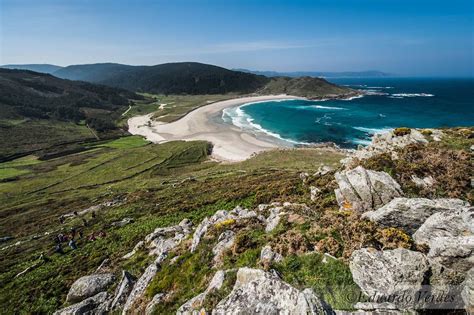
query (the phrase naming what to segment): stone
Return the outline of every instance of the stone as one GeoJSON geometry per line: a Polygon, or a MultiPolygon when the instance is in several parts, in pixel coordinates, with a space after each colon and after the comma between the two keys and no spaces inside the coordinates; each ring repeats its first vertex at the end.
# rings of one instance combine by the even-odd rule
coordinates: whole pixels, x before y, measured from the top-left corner
{"type": "Polygon", "coordinates": [[[139,241],[135,246],[132,251],[126,254],[121,258],[124,259],[128,259],[132,257],[137,251],[144,247],[145,243],[144,241],[139,241]]]}
{"type": "Polygon", "coordinates": [[[310,186],[310,200],[313,201],[317,200],[318,197],[321,192],[321,188],[320,190],[319,188],[314,186],[310,186]]]}
{"type": "MultiPolygon", "coordinates": [[[[367,296],[374,300],[378,297],[397,296],[413,296],[422,289],[429,267],[428,261],[424,254],[417,252],[399,248],[399,249],[380,251],[368,248],[364,248],[353,252],[350,261],[350,269],[355,282],[367,296]]],[[[406,300],[392,302],[398,306],[405,307],[406,300]]]]}
{"type": "Polygon", "coordinates": [[[159,256],[163,254],[166,254],[180,244],[191,232],[191,228],[192,224],[190,220],[185,219],[177,225],[163,228],[158,228],[153,232],[145,237],[145,243],[149,250],[150,255],[159,256]]]}
{"type": "Polygon", "coordinates": [[[423,188],[428,188],[433,186],[434,184],[434,180],[432,176],[428,176],[423,178],[421,178],[415,175],[412,175],[411,180],[412,178],[412,182],[417,186],[423,188]]]}
{"type": "Polygon", "coordinates": [[[250,211],[239,206],[230,211],[221,210],[217,211],[214,215],[209,218],[206,217],[198,226],[194,232],[190,249],[191,252],[194,252],[199,244],[201,239],[205,234],[210,227],[225,221],[232,220],[238,221],[241,220],[253,218],[257,218],[257,213],[254,211],[250,211]]]}
{"type": "Polygon", "coordinates": [[[120,221],[116,221],[111,223],[112,226],[117,227],[122,227],[134,222],[132,218],[125,218],[120,221]]]}
{"type": "Polygon", "coordinates": [[[308,181],[309,175],[307,172],[303,172],[299,174],[299,176],[303,183],[306,183],[307,179],[308,181]]]}
{"type": "Polygon", "coordinates": [[[124,305],[122,315],[126,315],[128,311],[133,309],[132,307],[139,298],[142,297],[145,291],[149,284],[156,274],[158,270],[158,265],[152,262],[147,268],[140,278],[138,280],[133,287],[124,305]]]}
{"type": "Polygon", "coordinates": [[[326,165],[323,165],[319,167],[316,173],[315,173],[312,175],[318,177],[323,176],[334,170],[335,169],[331,167],[326,165]]]}
{"type": "Polygon", "coordinates": [[[452,237],[474,235],[474,220],[472,216],[474,212],[472,208],[464,210],[444,211],[435,213],[428,218],[418,229],[413,235],[413,238],[416,244],[421,245],[428,245],[439,237],[452,237]]]}
{"type": "Polygon", "coordinates": [[[136,279],[127,271],[123,270],[121,280],[115,291],[114,296],[110,304],[109,309],[112,310],[116,310],[122,308],[126,301],[128,296],[132,289],[135,283],[136,279]]]}
{"type": "Polygon", "coordinates": [[[98,308],[106,301],[107,297],[107,292],[100,292],[95,295],[85,299],[85,300],[62,309],[55,312],[54,315],[71,315],[92,314],[105,314],[105,311],[99,311],[98,308]]]}
{"type": "Polygon", "coordinates": [[[222,286],[224,282],[226,275],[226,271],[218,270],[214,275],[208,286],[205,291],[196,296],[189,300],[178,309],[176,315],[204,314],[199,311],[202,307],[203,303],[206,299],[207,295],[215,290],[219,290],[222,286]]]}
{"type": "Polygon", "coordinates": [[[66,300],[67,302],[72,303],[78,302],[95,295],[100,292],[104,291],[114,282],[115,278],[114,274],[108,273],[103,273],[101,274],[94,274],[82,277],[75,281],[72,285],[68,293],[66,300]]]}
{"type": "Polygon", "coordinates": [[[266,220],[267,224],[266,222],[265,232],[270,232],[274,230],[279,223],[282,215],[286,213],[283,212],[283,207],[275,207],[270,209],[270,214],[266,220]]]}
{"type": "Polygon", "coordinates": [[[474,266],[474,236],[458,236],[456,237],[437,237],[434,242],[430,242],[430,249],[427,256],[429,259],[431,264],[437,263],[456,272],[465,273],[474,266]]]}
{"type": "Polygon", "coordinates": [[[279,262],[283,260],[283,256],[280,254],[273,251],[270,245],[265,245],[261,250],[260,257],[260,261],[264,266],[268,266],[273,262],[279,262]]]}
{"type": "Polygon", "coordinates": [[[234,243],[235,239],[235,233],[231,230],[227,230],[220,234],[218,238],[218,242],[214,247],[212,250],[214,255],[214,259],[213,260],[215,265],[219,265],[222,261],[222,256],[225,251],[231,248],[234,243]]]}
{"type": "Polygon", "coordinates": [[[375,211],[370,211],[363,214],[362,218],[368,219],[381,225],[387,227],[401,228],[412,235],[431,215],[438,212],[453,211],[461,210],[469,204],[459,199],[434,199],[434,200],[423,198],[395,198],[389,203],[375,211]]]}
{"type": "Polygon", "coordinates": [[[230,294],[218,303],[212,312],[213,315],[222,314],[326,314],[334,314],[331,308],[325,302],[315,295],[311,289],[306,289],[301,291],[284,282],[277,276],[273,273],[257,269],[245,268],[240,268],[237,273],[236,281],[230,294]]]}
{"type": "Polygon", "coordinates": [[[151,301],[147,304],[145,311],[145,314],[147,315],[152,315],[157,305],[161,303],[165,297],[165,294],[163,293],[159,293],[155,295],[154,296],[151,301]]]}
{"type": "Polygon", "coordinates": [[[360,166],[354,169],[336,173],[335,176],[339,188],[335,190],[336,198],[339,205],[343,210],[354,210],[362,213],[368,211],[373,210],[388,203],[394,198],[402,196],[402,191],[399,184],[387,173],[367,170],[360,166]]]}
{"type": "Polygon", "coordinates": [[[463,288],[461,294],[462,299],[464,303],[464,306],[468,314],[472,315],[473,313],[474,315],[474,268],[471,268],[468,272],[465,280],[463,283],[463,288]]]}

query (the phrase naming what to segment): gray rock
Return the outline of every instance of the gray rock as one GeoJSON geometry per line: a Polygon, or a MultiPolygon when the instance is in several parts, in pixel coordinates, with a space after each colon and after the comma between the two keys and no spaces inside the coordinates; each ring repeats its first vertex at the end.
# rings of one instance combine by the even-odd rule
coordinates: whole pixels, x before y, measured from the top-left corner
{"type": "Polygon", "coordinates": [[[312,186],[310,186],[310,199],[311,201],[315,201],[319,195],[321,191],[318,187],[312,186]]]}
{"type": "Polygon", "coordinates": [[[92,315],[101,314],[106,314],[106,311],[101,309],[101,305],[106,301],[107,297],[107,292],[101,292],[80,302],[72,305],[68,307],[62,309],[55,312],[54,315],[77,315],[88,314],[92,315]]]}
{"type": "Polygon", "coordinates": [[[148,315],[152,314],[154,311],[157,305],[158,305],[162,302],[165,297],[165,294],[163,293],[159,293],[155,295],[154,296],[151,301],[147,304],[145,311],[145,314],[148,315]]]}
{"type": "Polygon", "coordinates": [[[150,264],[142,275],[135,284],[128,297],[124,305],[122,315],[126,315],[128,311],[132,310],[135,303],[140,297],[142,297],[145,291],[149,284],[156,274],[158,270],[158,266],[154,263],[150,264]]]}
{"type": "Polygon", "coordinates": [[[466,278],[463,284],[463,287],[461,295],[466,310],[470,315],[474,314],[474,268],[471,268],[468,272],[466,276],[466,278]]]}
{"type": "Polygon", "coordinates": [[[134,222],[132,218],[125,218],[120,221],[116,221],[111,223],[112,226],[117,227],[122,227],[134,222]]]}
{"type": "Polygon", "coordinates": [[[334,314],[331,308],[323,301],[314,294],[311,289],[301,291],[282,281],[279,277],[272,273],[261,270],[248,268],[240,268],[237,273],[237,279],[232,291],[228,296],[219,302],[211,314],[316,314],[334,314]]]}
{"type": "Polygon", "coordinates": [[[180,244],[182,240],[186,238],[191,232],[191,227],[192,223],[187,219],[185,219],[177,225],[169,227],[155,229],[155,231],[146,236],[145,239],[146,246],[150,249],[149,253],[150,255],[159,256],[163,254],[166,254],[180,244]]]}
{"type": "Polygon", "coordinates": [[[313,174],[313,176],[320,177],[318,176],[323,176],[334,170],[335,169],[331,167],[326,165],[323,165],[319,167],[316,173],[313,174]]]}
{"type": "Polygon", "coordinates": [[[72,285],[69,291],[67,296],[66,301],[72,303],[81,301],[87,298],[95,295],[100,292],[104,291],[114,282],[115,278],[114,274],[108,273],[101,274],[95,274],[82,277],[75,281],[72,285]]]}
{"type": "Polygon", "coordinates": [[[222,286],[225,279],[226,273],[225,271],[219,270],[215,274],[209,284],[205,291],[196,296],[189,300],[184,304],[177,310],[177,315],[195,315],[202,314],[200,310],[208,294],[215,290],[219,290],[222,286]]]}
{"type": "Polygon", "coordinates": [[[254,211],[250,211],[239,206],[228,212],[224,210],[220,210],[215,213],[212,217],[206,218],[199,224],[194,233],[190,249],[191,252],[194,252],[199,244],[201,239],[205,234],[210,227],[224,221],[230,220],[232,219],[237,221],[241,220],[246,219],[257,217],[257,213],[254,211]]]}
{"type": "Polygon", "coordinates": [[[458,236],[456,237],[437,237],[434,241],[430,242],[430,249],[427,256],[430,260],[430,264],[437,263],[445,267],[464,274],[474,266],[474,236],[458,236]]]}
{"type": "Polygon", "coordinates": [[[283,207],[275,207],[270,209],[270,214],[266,220],[267,224],[266,222],[265,232],[270,232],[274,230],[279,223],[283,214],[285,214],[283,211],[283,207]]]}
{"type": "Polygon", "coordinates": [[[432,214],[439,212],[453,211],[460,210],[469,205],[467,203],[459,199],[438,199],[432,200],[424,198],[395,198],[390,202],[377,210],[364,213],[362,217],[370,220],[387,227],[395,227],[403,229],[412,235],[432,214]]]}
{"type": "Polygon", "coordinates": [[[364,212],[376,209],[390,202],[393,198],[400,197],[402,193],[400,186],[390,175],[384,172],[379,172],[367,170],[360,166],[354,169],[336,173],[335,178],[338,184],[339,188],[335,190],[336,198],[339,205],[342,209],[351,209],[360,212],[364,212]]]}
{"type": "Polygon", "coordinates": [[[283,256],[280,254],[273,251],[270,245],[266,245],[261,249],[260,258],[260,262],[265,265],[269,265],[273,262],[279,262],[283,260],[283,256]]]}
{"type": "Polygon", "coordinates": [[[411,178],[413,183],[417,186],[422,188],[426,188],[431,187],[434,185],[434,180],[432,176],[428,176],[423,178],[421,178],[415,175],[414,174],[411,178]]]}
{"type": "Polygon", "coordinates": [[[115,291],[115,293],[109,307],[110,310],[117,310],[123,307],[127,299],[127,298],[133,287],[136,279],[128,272],[124,270],[122,273],[122,278],[120,282],[115,291]]]}
{"type": "Polygon", "coordinates": [[[132,257],[136,252],[145,246],[145,242],[143,241],[139,241],[134,247],[132,251],[126,254],[121,258],[124,259],[128,259],[132,257]]]}
{"type": "Polygon", "coordinates": [[[472,214],[474,213],[472,207],[471,209],[452,211],[444,211],[435,213],[428,218],[413,235],[413,238],[416,244],[421,245],[428,245],[438,237],[452,237],[474,235],[474,230],[472,214]]]}
{"type": "Polygon", "coordinates": [[[214,247],[212,250],[214,255],[214,259],[213,260],[215,265],[218,265],[222,263],[222,256],[225,251],[231,248],[234,243],[235,239],[235,233],[231,230],[227,230],[220,234],[218,238],[218,242],[214,247]]]}
{"type": "MultiPolygon", "coordinates": [[[[365,248],[353,252],[350,263],[350,268],[354,280],[359,286],[364,293],[372,298],[381,296],[385,297],[390,296],[413,296],[421,289],[429,268],[428,260],[422,253],[403,249],[398,249],[382,251],[378,251],[373,249],[365,248]]],[[[407,305],[400,301],[400,303],[395,303],[397,306],[406,307],[407,305]]]]}

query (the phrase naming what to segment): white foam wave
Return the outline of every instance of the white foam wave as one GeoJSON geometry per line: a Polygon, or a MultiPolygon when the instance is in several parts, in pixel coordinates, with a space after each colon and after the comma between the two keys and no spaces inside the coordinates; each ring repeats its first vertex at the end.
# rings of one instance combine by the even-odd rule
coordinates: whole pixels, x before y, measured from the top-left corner
{"type": "Polygon", "coordinates": [[[389,95],[389,93],[378,91],[380,90],[368,89],[363,92],[367,95],[372,95],[385,96],[389,95]]]}
{"type": "Polygon", "coordinates": [[[371,140],[363,139],[354,138],[353,140],[352,138],[352,141],[353,143],[362,145],[366,146],[371,144],[371,140]]]}
{"type": "Polygon", "coordinates": [[[360,95],[354,96],[346,98],[340,99],[342,101],[350,101],[356,99],[358,99],[364,97],[364,95],[362,94],[360,95]]]}
{"type": "Polygon", "coordinates": [[[382,133],[388,132],[394,129],[392,128],[376,128],[358,127],[354,127],[352,128],[372,135],[382,133]]]}
{"type": "Polygon", "coordinates": [[[433,94],[425,93],[394,93],[396,94],[391,94],[392,98],[396,98],[413,97],[434,97],[434,95],[433,94]]]}
{"type": "Polygon", "coordinates": [[[303,145],[307,145],[311,144],[307,142],[297,141],[283,137],[279,134],[263,128],[260,124],[256,123],[252,117],[244,112],[241,108],[249,104],[245,104],[234,108],[227,108],[223,110],[222,119],[227,122],[231,122],[235,126],[240,128],[243,130],[254,132],[260,132],[283,141],[293,144],[303,145]]]}
{"type": "Polygon", "coordinates": [[[371,86],[366,87],[369,89],[388,89],[395,88],[390,86],[383,87],[373,86],[373,87],[371,86]]]}

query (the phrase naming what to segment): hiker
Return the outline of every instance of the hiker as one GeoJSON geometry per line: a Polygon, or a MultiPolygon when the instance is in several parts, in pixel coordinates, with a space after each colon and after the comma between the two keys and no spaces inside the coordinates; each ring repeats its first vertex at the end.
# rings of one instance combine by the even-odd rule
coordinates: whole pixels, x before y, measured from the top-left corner
{"type": "Polygon", "coordinates": [[[55,252],[59,254],[64,254],[64,252],[60,243],[58,243],[55,248],[55,252]]]}
{"type": "Polygon", "coordinates": [[[75,239],[71,239],[69,242],[69,246],[70,246],[72,250],[76,250],[77,248],[77,246],[74,240],[75,239]]]}
{"type": "Polygon", "coordinates": [[[89,241],[95,241],[96,239],[95,235],[94,234],[93,232],[88,238],[89,241]]]}
{"type": "Polygon", "coordinates": [[[64,240],[64,235],[61,233],[57,235],[57,241],[58,243],[62,243],[64,240]]]}
{"type": "Polygon", "coordinates": [[[59,220],[60,224],[64,224],[65,220],[64,216],[62,214],[59,218],[59,220]]]}
{"type": "Polygon", "coordinates": [[[76,229],[73,227],[72,226],[70,232],[71,230],[71,238],[74,239],[76,234],[76,229]]]}

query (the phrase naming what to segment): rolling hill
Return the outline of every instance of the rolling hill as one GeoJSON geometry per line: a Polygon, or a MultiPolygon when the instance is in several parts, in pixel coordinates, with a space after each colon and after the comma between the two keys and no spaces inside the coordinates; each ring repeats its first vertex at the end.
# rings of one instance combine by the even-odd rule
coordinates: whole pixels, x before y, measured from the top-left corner
{"type": "Polygon", "coordinates": [[[46,73],[51,74],[61,69],[63,67],[51,64],[7,64],[9,65],[4,65],[0,66],[0,68],[11,69],[24,70],[28,70],[42,73],[46,73]]]}

